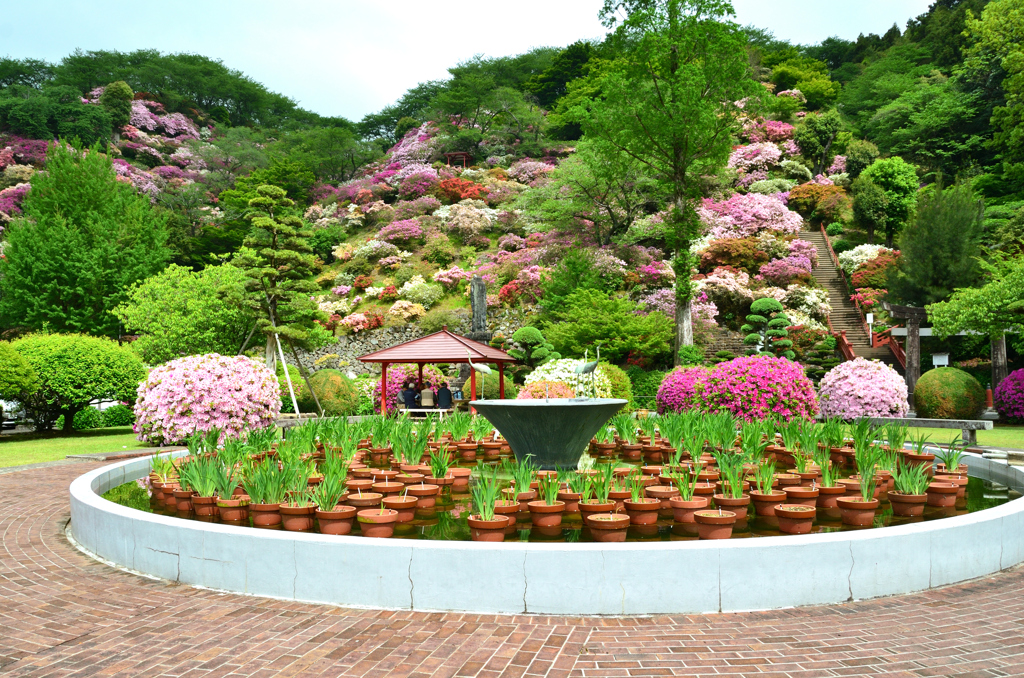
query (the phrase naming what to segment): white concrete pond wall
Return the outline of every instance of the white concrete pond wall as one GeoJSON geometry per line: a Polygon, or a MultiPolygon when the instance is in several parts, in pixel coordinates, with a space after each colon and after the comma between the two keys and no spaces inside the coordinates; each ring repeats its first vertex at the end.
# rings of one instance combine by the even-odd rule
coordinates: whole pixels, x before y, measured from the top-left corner
{"type": "MultiPolygon", "coordinates": [[[[885,528],[809,535],[711,541],[624,543],[487,543],[384,539],[270,531],[185,520],[137,511],[105,500],[99,494],[149,474],[148,457],[109,465],[80,476],[70,487],[71,514],[70,535],[82,550],[111,564],[167,580],[231,592],[345,606],[517,614],[620,615],[749,611],[841,602],[920,591],[995,573],[1024,562],[1024,498],[968,515],[885,528]]],[[[965,454],[971,474],[1014,488],[1024,488],[1024,472],[1003,462],[965,454]]]]}

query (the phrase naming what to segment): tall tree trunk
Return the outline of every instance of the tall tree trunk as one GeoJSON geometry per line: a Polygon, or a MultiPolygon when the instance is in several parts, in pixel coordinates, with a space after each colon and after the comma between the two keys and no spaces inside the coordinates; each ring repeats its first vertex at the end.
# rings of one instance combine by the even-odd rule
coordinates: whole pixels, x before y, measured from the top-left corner
{"type": "Polygon", "coordinates": [[[66,409],[62,412],[64,419],[62,431],[65,433],[70,434],[74,432],[73,424],[74,414],[77,412],[70,409],[66,409]]]}
{"type": "Polygon", "coordinates": [[[679,356],[680,346],[686,346],[693,345],[693,332],[691,312],[691,301],[689,300],[684,304],[680,304],[677,300],[675,317],[676,325],[676,336],[674,360],[674,365],[677,366],[681,365],[679,356]]]}
{"type": "Polygon", "coordinates": [[[268,368],[276,373],[276,363],[277,359],[274,335],[268,335],[267,337],[265,351],[265,360],[268,368]]]}

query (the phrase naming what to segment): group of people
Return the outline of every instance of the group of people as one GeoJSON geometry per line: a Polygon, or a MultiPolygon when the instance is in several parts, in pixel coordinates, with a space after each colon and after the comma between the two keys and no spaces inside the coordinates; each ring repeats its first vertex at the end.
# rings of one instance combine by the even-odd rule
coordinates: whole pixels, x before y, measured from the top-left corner
{"type": "Polygon", "coordinates": [[[408,382],[401,394],[401,402],[408,408],[436,408],[444,410],[451,409],[453,402],[453,395],[446,382],[442,383],[435,393],[424,385],[408,382]]]}

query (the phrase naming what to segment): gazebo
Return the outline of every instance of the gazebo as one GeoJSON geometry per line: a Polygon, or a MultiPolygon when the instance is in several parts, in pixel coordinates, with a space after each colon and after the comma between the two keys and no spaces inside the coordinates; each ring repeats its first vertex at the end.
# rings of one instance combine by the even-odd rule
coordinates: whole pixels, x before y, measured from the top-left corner
{"type": "MultiPolygon", "coordinates": [[[[386,412],[387,374],[388,365],[394,363],[416,363],[419,368],[419,381],[422,382],[424,364],[445,363],[472,363],[476,364],[491,363],[497,364],[499,377],[499,397],[504,399],[504,367],[506,363],[513,363],[517,361],[505,352],[482,343],[450,333],[445,326],[441,331],[407,342],[361,356],[360,361],[370,363],[380,363],[382,368],[381,383],[381,413],[386,412]]],[[[471,399],[476,400],[476,373],[474,369],[470,375],[471,399]]]]}

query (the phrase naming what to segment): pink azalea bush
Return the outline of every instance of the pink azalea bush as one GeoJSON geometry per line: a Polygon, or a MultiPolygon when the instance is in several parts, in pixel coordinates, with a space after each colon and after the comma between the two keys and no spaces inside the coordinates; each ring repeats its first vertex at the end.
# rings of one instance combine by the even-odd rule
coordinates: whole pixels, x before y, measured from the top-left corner
{"type": "Polygon", "coordinates": [[[994,406],[1002,417],[1014,422],[1024,421],[1024,369],[1019,369],[1011,373],[1001,381],[995,391],[993,399],[994,406]]]}
{"type": "Polygon", "coordinates": [[[659,414],[667,412],[679,412],[693,409],[696,405],[698,389],[703,388],[704,382],[708,375],[708,369],[701,367],[678,367],[664,377],[656,395],[657,409],[659,414]]]}
{"type": "Polygon", "coordinates": [[[776,285],[787,285],[795,278],[805,277],[811,273],[812,267],[810,260],[804,256],[793,255],[771,261],[761,266],[758,276],[776,285]]]}
{"type": "Polygon", "coordinates": [[[738,358],[716,365],[696,389],[695,401],[699,408],[707,412],[727,411],[742,419],[749,421],[771,417],[779,417],[785,420],[796,418],[811,418],[819,411],[812,384],[799,364],[784,358],[759,355],[738,358]]]}
{"type": "Polygon", "coordinates": [[[508,175],[521,183],[528,184],[540,178],[545,177],[556,168],[546,163],[533,160],[529,158],[525,158],[511,165],[508,171],[508,175]]]}
{"type": "Polygon", "coordinates": [[[457,288],[460,282],[472,279],[472,273],[464,270],[457,266],[452,266],[451,268],[439,270],[432,276],[432,280],[442,285],[447,291],[451,291],[457,288]]]}
{"type": "Polygon", "coordinates": [[[742,146],[734,150],[730,156],[728,166],[735,169],[749,171],[758,169],[764,170],[778,164],[781,160],[782,152],[774,143],[763,142],[765,143],[756,143],[746,146],[742,146]]]}
{"type": "Polygon", "coordinates": [[[751,142],[757,143],[766,141],[777,142],[782,142],[792,138],[794,131],[794,126],[788,123],[772,120],[767,120],[755,124],[747,130],[747,135],[751,142]]]}
{"type": "Polygon", "coordinates": [[[539,399],[550,398],[569,399],[577,397],[575,393],[567,384],[557,381],[541,380],[524,385],[517,395],[517,399],[539,399]]]}
{"type": "Polygon", "coordinates": [[[381,229],[377,235],[376,239],[384,242],[404,244],[422,239],[424,234],[421,224],[415,218],[392,222],[381,229]]]}
{"type": "Polygon", "coordinates": [[[796,234],[802,229],[803,221],[799,214],[789,209],[777,196],[752,193],[734,195],[725,201],[704,200],[698,212],[710,238],[714,240],[726,238],[743,238],[755,236],[762,232],[768,231],[780,234],[796,234]]]}
{"type": "Polygon", "coordinates": [[[152,370],[145,381],[140,384],[134,412],[136,418],[134,430],[140,440],[158,444],[179,443],[197,431],[204,432],[214,428],[221,428],[224,436],[239,436],[245,432],[273,425],[281,410],[280,385],[274,373],[263,364],[245,356],[224,356],[214,353],[175,359],[152,370]]]}
{"type": "Polygon", "coordinates": [[[878,361],[871,361],[860,357],[839,364],[823,376],[819,384],[819,401],[822,414],[827,417],[837,417],[848,420],[864,417],[905,417],[908,410],[908,393],[905,381],[892,367],[878,361]]]}
{"type": "Polygon", "coordinates": [[[439,200],[432,196],[424,196],[413,200],[405,200],[397,202],[393,207],[393,212],[396,220],[410,219],[418,216],[430,214],[437,210],[441,205],[439,200]]]}

